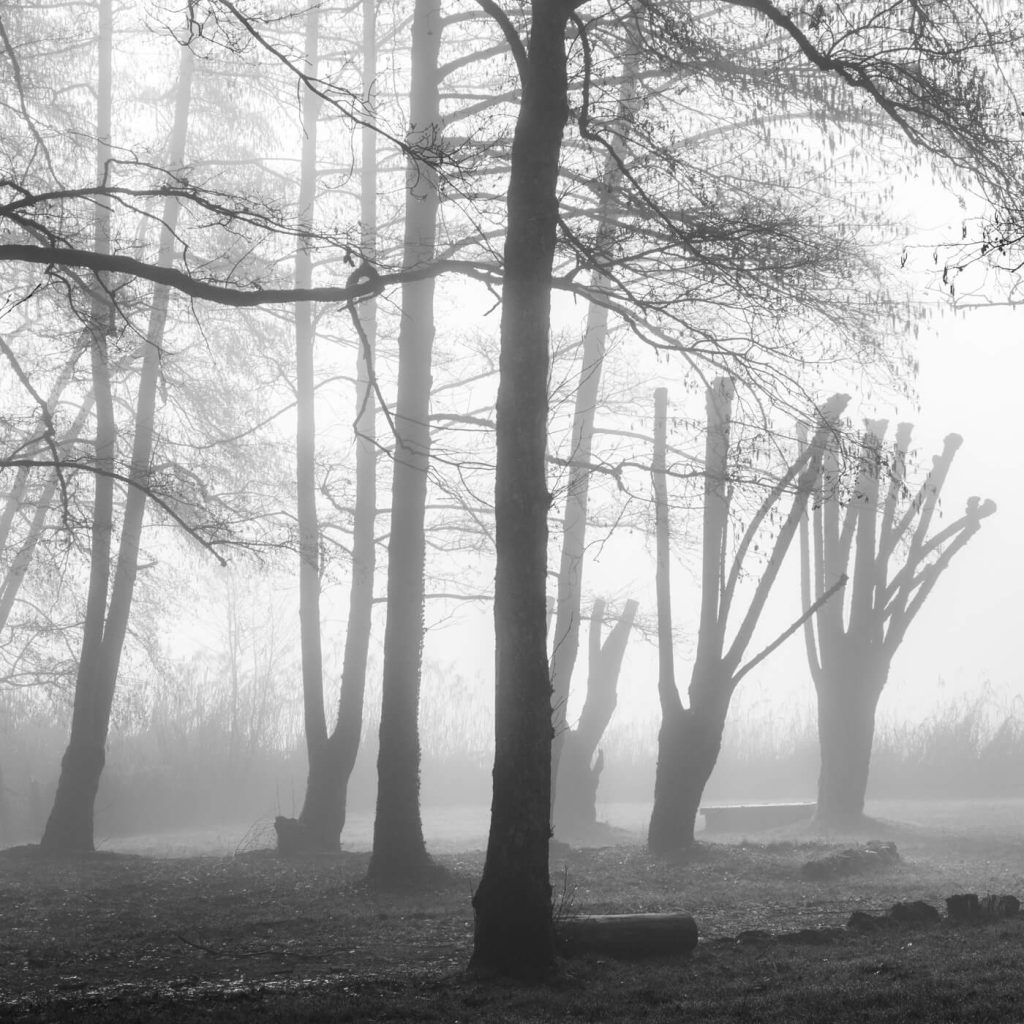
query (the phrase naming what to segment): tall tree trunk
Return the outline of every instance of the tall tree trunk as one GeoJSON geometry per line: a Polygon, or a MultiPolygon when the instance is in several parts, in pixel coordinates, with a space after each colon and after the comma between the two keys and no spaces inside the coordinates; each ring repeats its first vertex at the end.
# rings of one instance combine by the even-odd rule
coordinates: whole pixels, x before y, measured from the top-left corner
{"type": "Polygon", "coordinates": [[[473,898],[476,920],[472,968],[509,975],[539,975],[551,970],[555,956],[548,860],[551,801],[551,690],[546,649],[547,512],[550,504],[545,465],[547,422],[551,282],[558,212],[557,185],[563,132],[568,114],[565,34],[572,7],[563,0],[547,0],[532,4],[528,54],[520,56],[523,83],[521,104],[512,143],[503,292],[497,410],[495,635],[496,639],[495,757],[490,831],[482,880],[473,898]]]}
{"type": "MultiPolygon", "coordinates": [[[[387,616],[385,631],[376,813],[369,876],[374,885],[404,885],[433,868],[423,839],[419,797],[420,751],[418,717],[424,626],[425,514],[430,447],[429,416],[432,348],[434,339],[433,278],[403,284],[401,314],[390,535],[388,549],[387,616]]],[[[413,18],[409,145],[422,151],[425,159],[409,158],[403,264],[406,270],[428,264],[434,257],[438,206],[437,175],[432,165],[439,149],[440,113],[438,60],[442,29],[439,0],[416,0],[413,18]]]]}
{"type": "MultiPolygon", "coordinates": [[[[609,326],[608,307],[592,301],[588,308],[574,408],[569,477],[563,518],[562,545],[557,583],[556,612],[550,663],[554,730],[552,776],[556,806],[561,753],[569,735],[566,714],[573,670],[577,659],[581,614],[583,565],[589,497],[590,467],[595,417],[609,326]]],[[[622,168],[637,107],[637,83],[638,53],[634,31],[629,35],[634,46],[624,59],[617,115],[618,125],[612,136],[613,153],[606,162],[597,213],[598,231],[596,257],[610,260],[615,234],[614,213],[623,176],[622,168]]],[[[592,276],[592,287],[599,290],[610,286],[609,278],[598,269],[592,276]]]]}
{"type": "MultiPolygon", "coordinates": [[[[315,459],[316,439],[315,416],[315,375],[313,303],[296,303],[296,446],[297,516],[299,535],[299,593],[300,639],[304,705],[304,722],[310,766],[326,743],[327,730],[324,706],[320,612],[320,535],[316,499],[315,459]]],[[[302,97],[302,140],[298,216],[300,237],[295,259],[295,286],[307,290],[312,285],[312,259],[309,247],[315,200],[317,125],[320,98],[307,88],[302,97]]],[[[318,74],[318,38],[319,8],[313,5],[306,14],[305,55],[309,75],[315,79],[318,74]]]]}
{"type": "MultiPolygon", "coordinates": [[[[307,849],[338,850],[338,836],[315,835],[315,806],[324,802],[329,782],[327,716],[324,710],[324,659],[319,611],[321,591],[319,518],[316,509],[316,391],[315,334],[312,302],[295,303],[295,447],[296,516],[299,530],[299,641],[302,669],[302,714],[308,765],[305,797],[298,829],[286,818],[275,819],[279,849],[288,854],[307,849]]],[[[310,88],[302,91],[302,152],[300,160],[298,221],[299,243],[295,252],[295,288],[311,288],[314,268],[310,246],[316,190],[316,120],[322,100],[310,88]]],[[[306,13],[304,49],[307,74],[314,80],[319,73],[319,8],[313,5],[306,13]]]]}
{"type": "MultiPolygon", "coordinates": [[[[331,742],[336,753],[337,793],[334,808],[339,833],[345,823],[347,786],[355,764],[361,738],[367,665],[372,623],[373,591],[376,562],[376,478],[377,456],[374,391],[372,377],[376,346],[376,299],[371,297],[358,308],[362,336],[357,362],[356,401],[356,490],[352,553],[352,576],[338,716],[331,742]]],[[[376,255],[377,235],[377,132],[371,123],[361,129],[362,168],[361,173],[361,208],[363,258],[371,262],[376,255]]],[[[363,91],[372,101],[376,79],[376,0],[363,0],[363,91]]]]}
{"type": "MultiPolygon", "coordinates": [[[[356,438],[356,487],[349,608],[337,720],[331,733],[311,744],[308,731],[309,769],[306,792],[298,826],[287,819],[277,818],[278,844],[282,852],[337,851],[346,820],[347,788],[358,752],[361,736],[367,660],[371,628],[375,553],[376,470],[375,407],[371,376],[376,333],[376,304],[372,297],[359,308],[355,430],[356,438]]],[[[376,235],[376,132],[369,124],[362,129],[361,212],[363,256],[369,261],[373,259],[376,235]]],[[[368,94],[372,92],[376,65],[376,21],[373,0],[363,0],[363,80],[368,94]]],[[[307,163],[304,152],[304,170],[309,167],[303,210],[310,210],[315,167],[312,153],[307,163]]],[[[312,9],[307,16],[307,61],[315,58],[316,32],[312,9]]],[[[306,146],[315,135],[315,118],[311,103],[305,108],[314,121],[305,127],[306,146]]],[[[323,713],[322,670],[318,676],[321,717],[323,713]]]]}
{"type": "MultiPolygon", "coordinates": [[[[279,849],[285,853],[338,850],[339,832],[332,829],[326,815],[333,781],[328,748],[328,731],[325,711],[320,606],[320,532],[316,497],[315,348],[314,307],[311,302],[298,302],[295,307],[296,415],[296,504],[299,541],[299,616],[304,725],[308,764],[307,786],[299,824],[281,817],[275,820],[279,849]]],[[[302,137],[298,207],[299,241],[295,252],[295,288],[309,289],[312,285],[313,269],[311,246],[316,187],[317,151],[317,121],[322,99],[308,88],[302,91],[302,137]]],[[[318,76],[319,8],[315,5],[306,12],[304,51],[307,72],[314,81],[318,76]]]]}
{"type": "MultiPolygon", "coordinates": [[[[168,308],[169,288],[159,284],[154,290],[138,390],[129,478],[134,485],[127,490],[116,569],[107,607],[108,572],[98,573],[91,582],[70,741],[63,762],[54,805],[42,841],[43,848],[57,853],[93,849],[94,804],[105,759],[105,747],[113,698],[137,575],[140,543],[153,446],[156,395],[163,337],[168,308]]],[[[109,0],[100,0],[100,105],[99,150],[106,152],[98,160],[101,179],[107,172],[110,133],[112,20],[109,0]]],[[[113,450],[116,438],[104,337],[94,349],[98,437],[102,429],[108,439],[96,456],[102,468],[113,469],[113,450]]],[[[169,157],[172,169],[183,166],[193,66],[191,51],[183,47],[169,157]]],[[[93,558],[95,571],[97,529],[105,535],[99,549],[108,567],[112,528],[112,480],[105,482],[101,509],[100,496],[101,479],[97,479],[97,502],[93,558]]],[[[173,261],[174,239],[179,209],[177,201],[169,198],[164,205],[158,260],[160,266],[169,267],[173,261]]],[[[109,210],[99,205],[97,216],[97,251],[109,251],[109,210]],[[99,239],[101,218],[104,237],[99,239]]]]}
{"type": "MultiPolygon", "coordinates": [[[[99,665],[109,581],[113,523],[113,480],[108,475],[95,475],[90,555],[90,574],[69,744],[63,757],[55,801],[41,839],[41,849],[53,853],[90,852],[94,849],[93,818],[95,799],[104,763],[107,726],[102,710],[105,696],[100,686],[99,665]]],[[[93,387],[96,403],[96,432],[95,449],[97,470],[113,470],[117,441],[106,342],[113,325],[105,275],[97,274],[90,308],[91,362],[93,387]]],[[[107,181],[111,151],[112,56],[112,0],[99,0],[98,23],[96,181],[101,184],[107,181]]],[[[110,253],[110,207],[100,200],[95,206],[94,250],[104,256],[110,253]]]]}

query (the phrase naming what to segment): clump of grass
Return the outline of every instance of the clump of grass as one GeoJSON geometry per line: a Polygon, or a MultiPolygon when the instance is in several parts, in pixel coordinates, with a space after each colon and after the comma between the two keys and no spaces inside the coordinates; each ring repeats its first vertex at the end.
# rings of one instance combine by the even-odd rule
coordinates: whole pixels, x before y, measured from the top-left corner
{"type": "Polygon", "coordinates": [[[578,916],[578,911],[576,904],[576,886],[571,884],[567,864],[562,868],[560,884],[554,888],[552,898],[552,917],[556,929],[564,922],[578,916]]]}

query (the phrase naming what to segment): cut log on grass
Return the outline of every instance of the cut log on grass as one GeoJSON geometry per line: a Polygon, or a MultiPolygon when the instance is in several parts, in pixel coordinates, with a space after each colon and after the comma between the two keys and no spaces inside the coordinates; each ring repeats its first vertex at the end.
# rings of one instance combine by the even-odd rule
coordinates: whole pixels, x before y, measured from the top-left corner
{"type": "Polygon", "coordinates": [[[672,954],[686,954],[694,949],[698,940],[698,930],[695,922],[689,914],[678,912],[658,913],[580,916],[567,919],[556,926],[561,951],[567,956],[595,953],[626,959],[672,954]]]}

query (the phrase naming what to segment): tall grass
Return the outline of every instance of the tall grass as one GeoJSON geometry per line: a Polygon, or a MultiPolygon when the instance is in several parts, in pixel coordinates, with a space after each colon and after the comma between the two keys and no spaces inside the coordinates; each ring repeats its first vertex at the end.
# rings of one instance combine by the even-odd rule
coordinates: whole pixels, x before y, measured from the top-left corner
{"type": "MultiPolygon", "coordinates": [[[[278,814],[297,815],[304,792],[306,762],[301,730],[301,697],[290,665],[283,661],[230,680],[200,663],[177,667],[176,674],[121,706],[111,731],[107,763],[97,804],[97,834],[107,835],[185,827],[249,823],[278,814]]],[[[987,689],[974,697],[944,704],[919,724],[885,718],[877,728],[869,796],[911,798],[1024,797],[1024,703],[1004,705],[987,689]]],[[[421,719],[423,804],[485,804],[489,802],[493,722],[490,688],[482,679],[466,679],[453,666],[431,663],[425,667],[421,719]]],[[[707,801],[813,801],[819,765],[814,709],[798,710],[758,706],[739,709],[727,726],[722,753],[705,795],[707,801]]],[[[69,700],[60,694],[32,702],[0,688],[0,844],[37,840],[51,804],[69,721],[69,700]]],[[[653,791],[657,722],[614,721],[603,743],[605,765],[599,801],[648,803],[653,791]]],[[[370,670],[362,750],[348,792],[352,811],[372,811],[376,788],[376,738],[379,720],[379,672],[370,670]]]]}
{"type": "MultiPolygon", "coordinates": [[[[1019,699],[1007,704],[986,686],[977,695],[944,703],[918,724],[883,716],[877,724],[868,796],[899,798],[952,798],[1024,796],[1024,703],[1019,699]]],[[[815,797],[819,758],[815,711],[810,707],[798,710],[759,706],[740,710],[727,723],[722,752],[704,795],[708,801],[812,801],[815,797]]],[[[611,727],[603,745],[606,765],[600,794],[601,801],[647,801],[652,793],[656,755],[652,748],[658,725],[654,721],[611,727]]]]}

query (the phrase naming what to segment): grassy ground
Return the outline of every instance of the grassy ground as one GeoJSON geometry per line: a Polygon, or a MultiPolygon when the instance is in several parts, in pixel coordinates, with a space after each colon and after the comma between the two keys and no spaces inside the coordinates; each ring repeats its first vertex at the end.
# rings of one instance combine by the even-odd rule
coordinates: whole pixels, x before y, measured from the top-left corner
{"type": "Polygon", "coordinates": [[[692,957],[621,963],[594,957],[563,961],[559,975],[548,985],[516,986],[480,982],[464,975],[472,940],[471,894],[483,863],[480,852],[442,855],[450,879],[430,893],[381,895],[365,887],[366,854],[286,862],[263,850],[226,857],[163,859],[107,853],[73,861],[43,861],[25,849],[0,852],[0,1021],[317,1021],[864,1021],[1018,1021],[1024,1018],[1024,922],[1014,919],[983,926],[951,926],[858,933],[843,928],[852,910],[883,911],[895,902],[922,898],[943,910],[945,896],[960,892],[1024,895],[1024,863],[1017,805],[991,805],[968,826],[963,815],[919,814],[916,824],[879,826],[871,831],[896,841],[904,860],[895,867],[832,882],[802,880],[800,866],[832,848],[828,841],[793,830],[766,843],[704,842],[685,860],[653,860],[636,841],[562,854],[551,861],[556,897],[570,913],[687,909],[698,921],[702,940],[692,957]]]}

